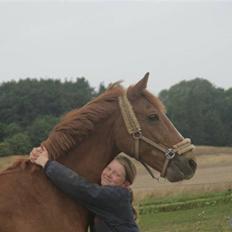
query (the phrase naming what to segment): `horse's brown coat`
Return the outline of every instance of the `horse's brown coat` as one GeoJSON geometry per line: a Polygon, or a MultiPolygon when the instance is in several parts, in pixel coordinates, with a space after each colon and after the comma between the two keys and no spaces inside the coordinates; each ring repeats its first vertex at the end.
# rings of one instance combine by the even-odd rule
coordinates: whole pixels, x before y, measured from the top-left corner
{"type": "MultiPolygon", "coordinates": [[[[55,159],[71,168],[91,181],[95,182],[99,182],[101,171],[118,153],[122,151],[133,157],[134,141],[127,133],[124,123],[120,114],[118,103],[118,96],[122,94],[124,90],[119,86],[112,86],[109,90],[80,109],[68,113],[54,129],[47,139],[42,144],[48,149],[51,159],[55,159]]],[[[33,164],[28,160],[20,160],[4,171],[0,175],[0,232],[83,232],[87,230],[88,222],[88,212],[77,202],[75,202],[56,189],[43,173],[40,167],[33,164]]],[[[133,87],[129,87],[128,95],[145,135],[150,138],[163,144],[171,146],[182,140],[182,137],[164,115],[164,109],[160,101],[145,90],[147,78],[147,76],[133,87]],[[156,123],[147,122],[147,116],[151,113],[158,113],[160,120],[156,123]]],[[[161,171],[164,160],[163,154],[158,151],[152,151],[148,144],[142,144],[140,152],[146,162],[156,170],[161,171]],[[151,151],[154,156],[151,156],[151,151]]]]}

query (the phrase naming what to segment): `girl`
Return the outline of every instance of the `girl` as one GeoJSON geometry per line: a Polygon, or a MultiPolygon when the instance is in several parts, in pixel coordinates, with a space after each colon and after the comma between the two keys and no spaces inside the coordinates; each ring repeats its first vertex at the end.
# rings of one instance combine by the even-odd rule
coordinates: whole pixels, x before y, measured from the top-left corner
{"type": "Polygon", "coordinates": [[[30,154],[30,161],[43,167],[43,169],[48,178],[62,191],[71,197],[78,201],[96,215],[94,219],[94,223],[91,230],[94,232],[138,232],[139,230],[135,220],[135,211],[132,206],[132,193],[129,188],[129,187],[134,181],[136,174],[136,169],[134,164],[125,156],[118,156],[106,166],[101,175],[101,185],[96,184],[88,181],[77,173],[57,162],[58,161],[50,160],[46,148],[42,147],[34,148],[30,154]]]}

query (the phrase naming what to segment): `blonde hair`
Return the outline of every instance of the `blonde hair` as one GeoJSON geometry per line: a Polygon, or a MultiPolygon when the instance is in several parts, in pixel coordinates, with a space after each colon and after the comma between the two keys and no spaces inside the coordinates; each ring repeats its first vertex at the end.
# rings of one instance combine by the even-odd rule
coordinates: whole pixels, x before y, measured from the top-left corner
{"type": "MultiPolygon", "coordinates": [[[[114,159],[117,161],[124,167],[126,176],[125,175],[126,182],[127,180],[130,184],[134,184],[133,183],[137,174],[136,166],[135,165],[129,158],[124,155],[120,154],[114,159]]],[[[131,194],[131,204],[134,217],[135,221],[137,218],[137,212],[134,206],[133,205],[134,196],[133,192],[131,188],[128,188],[128,189],[131,194]]]]}
{"type": "Polygon", "coordinates": [[[130,159],[125,156],[121,154],[119,155],[114,159],[117,161],[124,167],[126,176],[125,177],[126,181],[127,181],[131,184],[133,184],[134,181],[136,176],[137,172],[136,168],[134,164],[130,159]]]}

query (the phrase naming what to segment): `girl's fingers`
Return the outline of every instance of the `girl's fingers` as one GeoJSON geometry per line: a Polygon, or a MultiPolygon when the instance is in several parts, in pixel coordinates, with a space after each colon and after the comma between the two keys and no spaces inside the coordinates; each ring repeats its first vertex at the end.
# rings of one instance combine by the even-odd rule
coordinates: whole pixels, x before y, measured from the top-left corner
{"type": "Polygon", "coordinates": [[[31,153],[29,158],[30,158],[31,161],[36,161],[34,160],[38,159],[39,155],[31,153]]]}
{"type": "Polygon", "coordinates": [[[42,152],[43,151],[42,147],[37,147],[35,148],[37,152],[42,152]]]}
{"type": "Polygon", "coordinates": [[[41,147],[37,147],[33,148],[30,154],[36,154],[34,155],[38,154],[37,155],[41,153],[43,150],[41,147]]]}

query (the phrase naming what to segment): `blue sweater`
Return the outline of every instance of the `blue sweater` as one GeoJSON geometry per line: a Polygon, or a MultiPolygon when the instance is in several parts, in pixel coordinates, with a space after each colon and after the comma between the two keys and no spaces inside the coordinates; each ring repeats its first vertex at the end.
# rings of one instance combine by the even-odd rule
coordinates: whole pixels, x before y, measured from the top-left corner
{"type": "Polygon", "coordinates": [[[93,232],[137,232],[139,231],[138,227],[135,222],[131,204],[131,193],[125,188],[117,186],[102,186],[89,182],[75,172],[59,163],[58,162],[49,160],[44,168],[45,173],[48,177],[58,188],[71,197],[78,201],[96,215],[96,219],[93,228],[93,232]]]}

